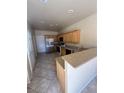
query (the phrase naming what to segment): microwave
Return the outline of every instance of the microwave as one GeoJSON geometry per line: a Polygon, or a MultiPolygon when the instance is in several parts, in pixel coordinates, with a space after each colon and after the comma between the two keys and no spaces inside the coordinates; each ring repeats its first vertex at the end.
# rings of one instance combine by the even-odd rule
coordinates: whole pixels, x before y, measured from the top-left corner
{"type": "Polygon", "coordinates": [[[60,36],[59,41],[63,41],[63,37],[61,37],[60,36]]]}

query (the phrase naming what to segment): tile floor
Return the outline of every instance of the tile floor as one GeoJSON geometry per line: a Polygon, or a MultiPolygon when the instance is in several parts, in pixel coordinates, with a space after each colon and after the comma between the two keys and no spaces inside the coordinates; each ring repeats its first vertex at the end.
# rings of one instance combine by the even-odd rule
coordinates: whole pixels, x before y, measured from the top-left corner
{"type": "MultiPolygon", "coordinates": [[[[37,58],[37,63],[35,67],[34,74],[33,72],[33,77],[30,84],[29,84],[27,89],[27,93],[62,93],[61,90],[60,86],[57,79],[56,73],[56,69],[55,58],[60,56],[56,53],[52,53],[50,54],[39,54],[37,58]]],[[[97,81],[97,79],[95,79],[80,93],[96,93],[97,81]]]]}

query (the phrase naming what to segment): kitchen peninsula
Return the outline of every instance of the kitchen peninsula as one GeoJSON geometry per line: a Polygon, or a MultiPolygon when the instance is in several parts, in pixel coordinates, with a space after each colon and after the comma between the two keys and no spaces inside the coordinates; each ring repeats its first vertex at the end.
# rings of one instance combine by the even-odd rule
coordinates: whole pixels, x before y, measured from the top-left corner
{"type": "Polygon", "coordinates": [[[56,46],[57,50],[57,53],[58,51],[61,56],[62,56],[66,55],[77,52],[85,50],[89,49],[88,48],[78,47],[79,46],[66,45],[58,45],[56,46]]]}
{"type": "Polygon", "coordinates": [[[97,49],[95,48],[90,48],[90,49],[79,52],[74,53],[69,55],[61,56],[63,57],[58,57],[56,60],[57,72],[57,76],[58,78],[63,91],[63,93],[80,93],[81,90],[86,87],[89,82],[96,77],[96,70],[97,62],[96,64],[97,49]]]}

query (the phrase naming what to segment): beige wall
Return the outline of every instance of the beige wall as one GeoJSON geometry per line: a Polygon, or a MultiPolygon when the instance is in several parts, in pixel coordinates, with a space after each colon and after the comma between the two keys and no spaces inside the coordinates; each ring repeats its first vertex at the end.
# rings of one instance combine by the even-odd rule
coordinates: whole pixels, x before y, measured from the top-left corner
{"type": "Polygon", "coordinates": [[[89,47],[87,48],[92,47],[97,47],[97,14],[95,14],[97,13],[93,14],[78,22],[67,27],[60,31],[60,33],[72,31],[76,29],[80,29],[81,33],[80,34],[80,45],[84,47],[89,47]]]}

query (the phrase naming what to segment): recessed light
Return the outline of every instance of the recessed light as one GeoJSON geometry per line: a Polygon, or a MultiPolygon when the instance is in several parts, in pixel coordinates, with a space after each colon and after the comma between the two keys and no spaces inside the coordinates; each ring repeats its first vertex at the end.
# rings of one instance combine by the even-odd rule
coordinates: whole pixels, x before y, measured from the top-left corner
{"type": "Polygon", "coordinates": [[[69,9],[67,13],[71,14],[75,11],[72,9],[70,11],[69,9]]]}
{"type": "Polygon", "coordinates": [[[40,2],[47,3],[49,1],[47,0],[40,0],[40,2]]]}

